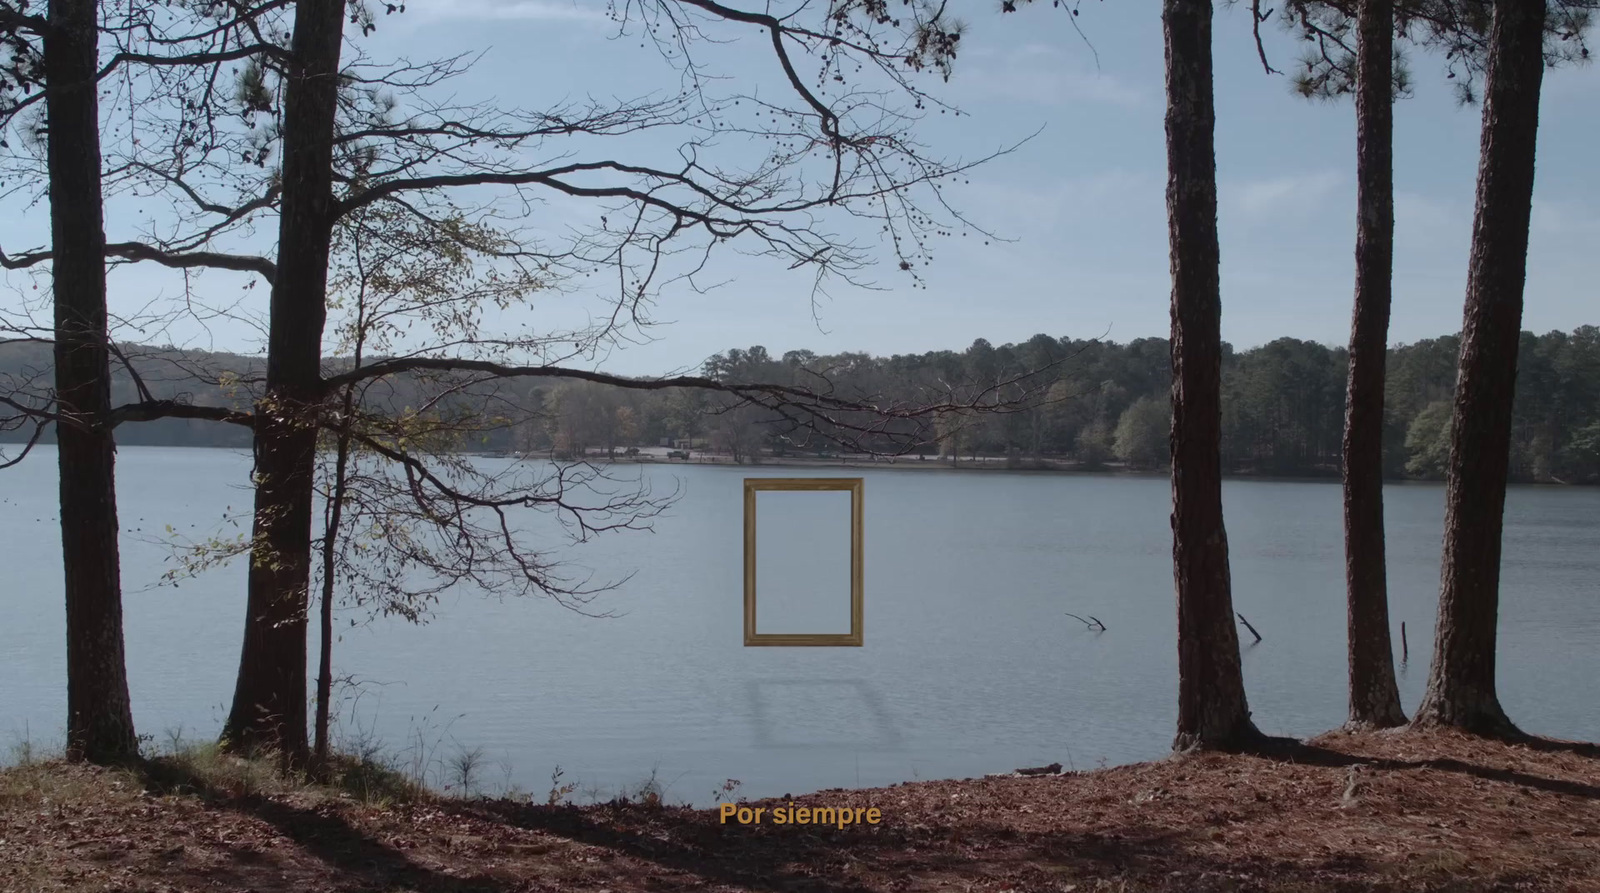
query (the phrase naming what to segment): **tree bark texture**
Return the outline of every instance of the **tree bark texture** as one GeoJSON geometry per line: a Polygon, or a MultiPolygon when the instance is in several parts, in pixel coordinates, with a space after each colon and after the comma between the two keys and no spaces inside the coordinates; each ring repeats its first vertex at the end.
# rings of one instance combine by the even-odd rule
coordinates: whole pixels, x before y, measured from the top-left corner
{"type": "Polygon", "coordinates": [[[1171,312],[1172,418],[1170,441],[1173,496],[1173,555],[1178,611],[1179,713],[1175,748],[1243,746],[1258,737],[1247,707],[1232,603],[1227,541],[1222,516],[1220,452],[1220,253],[1218,240],[1211,41],[1211,0],[1164,0],[1163,18],[1166,49],[1166,138],[1169,175],[1167,193],[1172,289],[1171,312]]]}
{"type": "Polygon", "coordinates": [[[54,353],[57,410],[64,421],[57,424],[67,640],[67,757],[113,763],[137,755],[125,665],[114,466],[115,452],[110,416],[110,383],[98,94],[98,4],[90,0],[54,0],[49,5],[47,34],[43,38],[46,81],[47,149],[53,251],[54,353]]]}
{"type": "Polygon", "coordinates": [[[1447,474],[1446,513],[1439,605],[1433,661],[1416,724],[1451,726],[1482,734],[1513,735],[1517,732],[1497,700],[1495,675],[1502,532],[1534,177],[1546,7],[1544,0],[1496,0],[1490,36],[1474,221],[1447,474]]]}
{"type": "Polygon", "coordinates": [[[276,749],[288,765],[303,765],[307,757],[306,653],[317,407],[322,398],[321,343],[326,316],[325,297],[333,211],[332,156],[344,19],[344,0],[298,0],[292,39],[293,68],[285,88],[282,191],[276,279],[272,288],[265,395],[257,407],[254,437],[256,492],[246,626],[234,699],[223,738],[232,747],[276,749]]]}
{"type": "Polygon", "coordinates": [[[1347,600],[1347,638],[1349,685],[1349,720],[1354,726],[1393,727],[1405,723],[1394,671],[1387,596],[1382,454],[1386,354],[1392,291],[1394,220],[1393,179],[1393,0],[1363,0],[1359,8],[1356,112],[1358,206],[1355,297],[1350,340],[1343,450],[1343,482],[1347,600]]]}

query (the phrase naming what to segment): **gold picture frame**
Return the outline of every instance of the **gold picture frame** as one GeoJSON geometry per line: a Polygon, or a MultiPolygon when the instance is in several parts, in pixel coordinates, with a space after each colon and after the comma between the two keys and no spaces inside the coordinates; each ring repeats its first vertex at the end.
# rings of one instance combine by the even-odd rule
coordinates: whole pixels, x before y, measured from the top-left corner
{"type": "Polygon", "coordinates": [[[858,647],[863,645],[864,593],[864,520],[863,504],[864,478],[745,478],[744,486],[744,646],[815,646],[858,647]],[[846,633],[805,634],[801,633],[757,633],[756,628],[756,493],[763,491],[843,491],[851,494],[850,569],[850,631],[846,633]]]}

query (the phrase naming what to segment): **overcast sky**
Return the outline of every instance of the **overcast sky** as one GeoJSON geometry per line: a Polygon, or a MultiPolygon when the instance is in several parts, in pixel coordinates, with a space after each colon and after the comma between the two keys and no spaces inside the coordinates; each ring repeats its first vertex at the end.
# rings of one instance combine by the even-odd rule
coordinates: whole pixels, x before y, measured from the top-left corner
{"type": "MultiPolygon", "coordinates": [[[[1168,271],[1165,221],[1161,22],[1155,0],[1086,3],[1079,20],[1092,49],[1063,15],[1042,7],[1003,17],[989,0],[960,0],[969,26],[951,82],[928,81],[929,90],[969,114],[930,122],[924,140],[937,155],[974,157],[1039,133],[1010,156],[978,169],[950,198],[973,219],[1011,241],[949,240],[925,272],[926,289],[916,289],[887,262],[872,275],[882,290],[834,289],[814,307],[810,278],[773,264],[731,263],[722,286],[705,294],[669,289],[656,307],[656,342],[610,354],[603,367],[626,374],[650,374],[697,365],[711,353],[761,343],[774,353],[797,348],[882,354],[963,348],[978,336],[1000,345],[1042,333],[1123,340],[1167,334],[1168,271]]],[[[1291,95],[1283,76],[1267,77],[1257,60],[1245,7],[1217,10],[1215,48],[1224,338],[1243,348],[1286,335],[1340,345],[1348,338],[1354,233],[1354,115],[1351,103],[1310,103],[1291,95]]],[[[661,61],[635,42],[615,41],[601,4],[584,0],[410,0],[406,14],[384,18],[370,52],[425,57],[477,48],[486,53],[478,68],[453,88],[463,96],[537,109],[566,97],[648,89],[661,61]]],[[[1397,261],[1391,342],[1454,333],[1460,324],[1478,145],[1479,109],[1457,107],[1437,58],[1414,56],[1415,94],[1396,108],[1397,261]]],[[[1600,76],[1592,67],[1547,75],[1542,107],[1537,184],[1524,327],[1538,332],[1600,322],[1596,267],[1600,244],[1600,167],[1592,162],[1600,137],[1600,76]]],[[[122,306],[142,303],[163,287],[156,272],[117,273],[112,300],[122,306]]],[[[260,336],[242,327],[220,327],[195,346],[255,351],[260,336]]],[[[40,242],[39,232],[16,220],[0,224],[7,251],[40,242]]],[[[1269,27],[1267,48],[1279,68],[1290,68],[1298,47],[1269,27]]],[[[753,64],[771,66],[771,56],[752,51],[753,64]]]]}

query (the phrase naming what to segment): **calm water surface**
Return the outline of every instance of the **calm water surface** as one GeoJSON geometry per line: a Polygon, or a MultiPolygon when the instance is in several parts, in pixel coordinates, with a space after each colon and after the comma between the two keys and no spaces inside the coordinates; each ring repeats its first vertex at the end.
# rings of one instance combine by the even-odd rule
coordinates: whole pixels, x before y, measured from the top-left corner
{"type": "MultiPolygon", "coordinates": [[[[606,576],[636,575],[595,605],[620,616],[588,619],[543,600],[496,600],[465,592],[447,597],[425,627],[392,620],[342,627],[335,672],[358,680],[341,705],[343,733],[376,735],[405,759],[423,751],[440,761],[460,747],[481,747],[489,760],[485,788],[513,784],[542,794],[557,764],[591,796],[606,796],[656,773],[673,799],[703,802],[729,777],[749,796],[992,772],[1058,761],[1077,768],[1157,757],[1167,751],[1175,720],[1176,658],[1166,479],[1149,477],[881,470],[815,472],[866,476],[866,646],[861,649],[742,648],[742,480],[746,475],[803,476],[797,469],[623,466],[682,496],[650,533],[622,533],[572,548],[543,517],[528,517],[529,537],[606,576]],[[1110,630],[1091,634],[1066,611],[1100,617],[1110,630]]],[[[172,730],[194,739],[217,733],[231,694],[242,628],[244,566],[227,566],[177,588],[157,586],[168,564],[167,525],[188,539],[236,530],[221,520],[249,505],[247,454],[220,450],[123,447],[119,478],[129,671],[138,729],[162,742],[172,730]]],[[[1344,620],[1339,487],[1331,483],[1232,481],[1224,487],[1237,606],[1266,637],[1244,651],[1244,669],[1255,720],[1267,732],[1305,737],[1339,724],[1344,716],[1344,620]]],[[[1512,717],[1531,731],[1600,740],[1600,490],[1515,487],[1508,502],[1499,664],[1501,696],[1512,717]]],[[[0,558],[9,599],[0,630],[0,738],[60,742],[64,709],[64,641],[54,453],[44,450],[0,475],[0,558]]],[[[1408,710],[1420,699],[1431,639],[1442,524],[1442,487],[1404,484],[1387,490],[1392,620],[1407,624],[1412,655],[1399,680],[1408,710]]]]}

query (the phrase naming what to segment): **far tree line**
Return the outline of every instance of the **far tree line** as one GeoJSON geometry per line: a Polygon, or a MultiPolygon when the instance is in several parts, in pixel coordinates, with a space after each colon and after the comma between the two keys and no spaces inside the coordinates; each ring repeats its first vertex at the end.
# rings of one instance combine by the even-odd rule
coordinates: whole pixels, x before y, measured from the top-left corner
{"type": "MultiPolygon", "coordinates": [[[[957,422],[915,454],[955,463],[1004,456],[1012,468],[1066,462],[1090,469],[1111,466],[1158,470],[1168,463],[1170,352],[1166,338],[1143,338],[1123,343],[1038,334],[1021,343],[996,346],[980,338],[965,350],[875,357],[861,352],[824,355],[797,349],[775,355],[762,346],[729,350],[710,359],[702,370],[711,378],[802,385],[824,373],[839,392],[909,404],[928,380],[991,380],[1025,376],[1029,370],[1047,369],[1045,380],[1031,382],[1046,395],[1012,412],[957,422]]],[[[527,384],[512,395],[520,411],[460,442],[459,449],[571,457],[592,454],[620,455],[630,447],[671,446],[711,452],[740,463],[834,451],[838,446],[824,437],[802,442],[769,414],[735,408],[700,390],[627,391],[579,380],[527,384]]],[[[1230,473],[1293,476],[1338,475],[1346,396],[1347,349],[1283,337],[1250,350],[1223,349],[1222,460],[1230,473]]],[[[1512,437],[1511,478],[1522,483],[1600,484],[1600,326],[1583,326],[1572,331],[1522,335],[1512,437]]],[[[1389,479],[1441,479],[1448,456],[1450,409],[1461,339],[1452,335],[1393,346],[1388,350],[1384,424],[1384,473],[1389,479]]],[[[119,430],[119,442],[131,445],[248,447],[248,431],[198,420],[164,419],[119,430]]],[[[49,350],[13,343],[0,351],[0,375],[17,378],[48,371],[49,350]]],[[[219,407],[232,403],[222,387],[187,381],[150,384],[157,397],[219,407]]],[[[237,356],[177,352],[196,364],[230,369],[243,378],[260,362],[237,356]]],[[[423,395],[398,380],[390,401],[420,405],[423,395]]],[[[117,374],[113,401],[135,400],[135,383],[117,374]]],[[[902,449],[885,437],[862,444],[888,454],[902,449]]]]}

